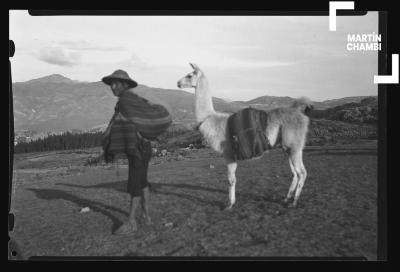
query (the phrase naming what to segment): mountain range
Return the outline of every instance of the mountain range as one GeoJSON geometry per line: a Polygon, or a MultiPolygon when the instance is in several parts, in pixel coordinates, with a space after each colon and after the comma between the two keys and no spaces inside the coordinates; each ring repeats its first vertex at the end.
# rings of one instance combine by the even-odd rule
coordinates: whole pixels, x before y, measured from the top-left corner
{"type": "MultiPolygon", "coordinates": [[[[105,127],[112,116],[117,98],[113,96],[109,87],[101,82],[85,82],[72,80],[61,75],[55,74],[23,82],[12,83],[14,123],[15,131],[26,131],[47,132],[74,130],[86,131],[92,129],[105,127]]],[[[176,124],[188,124],[195,122],[194,111],[194,93],[187,92],[182,90],[154,88],[139,84],[135,89],[137,94],[146,98],[152,102],[162,104],[169,109],[176,124]]],[[[213,101],[215,110],[225,112],[234,112],[245,107],[250,106],[266,110],[277,107],[290,105],[295,98],[287,97],[263,96],[247,101],[237,101],[229,102],[223,99],[214,97],[213,101]]],[[[369,96],[356,96],[318,102],[314,102],[315,109],[322,110],[348,103],[356,103],[369,96]]]]}

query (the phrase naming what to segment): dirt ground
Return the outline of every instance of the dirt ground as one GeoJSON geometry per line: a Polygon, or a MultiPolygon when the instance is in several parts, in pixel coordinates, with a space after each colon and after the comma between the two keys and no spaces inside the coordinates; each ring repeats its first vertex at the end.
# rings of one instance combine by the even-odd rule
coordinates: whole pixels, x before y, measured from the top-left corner
{"type": "Polygon", "coordinates": [[[305,148],[304,163],[308,171],[308,176],[297,208],[288,208],[282,203],[291,182],[291,172],[286,158],[281,150],[272,150],[260,159],[240,162],[237,172],[237,202],[231,211],[222,210],[228,201],[228,184],[223,159],[209,149],[193,150],[185,157],[153,159],[149,172],[151,188],[150,214],[154,224],[147,226],[139,222],[139,230],[132,236],[118,236],[111,234],[128,216],[129,197],[126,191],[127,165],[107,165],[83,166],[84,161],[99,150],[16,154],[14,160],[13,184],[11,194],[11,212],[15,217],[14,230],[9,234],[18,251],[16,258],[27,258],[34,256],[195,256],[209,257],[224,256],[275,257],[279,256],[336,257],[365,257],[369,260],[377,260],[377,147],[375,141],[366,141],[350,145],[318,146],[305,148]],[[89,212],[80,212],[88,206],[89,212]]]}

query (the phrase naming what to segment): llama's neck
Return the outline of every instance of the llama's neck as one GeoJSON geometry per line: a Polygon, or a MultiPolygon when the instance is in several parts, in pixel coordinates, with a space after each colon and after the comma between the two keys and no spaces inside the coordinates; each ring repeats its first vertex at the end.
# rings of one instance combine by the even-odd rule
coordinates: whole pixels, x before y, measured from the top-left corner
{"type": "Polygon", "coordinates": [[[202,74],[198,80],[197,85],[195,91],[195,113],[197,122],[201,122],[205,120],[209,115],[214,114],[215,114],[215,112],[212,101],[211,91],[209,88],[208,82],[205,76],[203,75],[202,74]]]}

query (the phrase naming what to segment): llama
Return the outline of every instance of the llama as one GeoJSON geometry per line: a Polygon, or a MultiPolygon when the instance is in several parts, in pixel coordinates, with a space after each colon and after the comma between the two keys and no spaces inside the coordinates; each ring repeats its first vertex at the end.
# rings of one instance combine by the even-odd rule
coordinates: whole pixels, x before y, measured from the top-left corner
{"type": "MultiPolygon", "coordinates": [[[[302,155],[308,130],[309,120],[307,114],[312,108],[311,102],[307,98],[297,99],[291,107],[282,107],[267,111],[267,123],[265,133],[271,147],[275,147],[280,144],[285,153],[288,155],[289,165],[293,174],[293,178],[284,202],[289,204],[289,208],[296,206],[307,176],[307,172],[303,164],[302,155]],[[292,197],[294,202],[289,203],[292,197]]],[[[224,157],[227,167],[229,186],[229,204],[226,208],[231,209],[235,203],[236,198],[235,195],[237,160],[234,158],[227,127],[230,114],[215,111],[213,106],[211,92],[206,76],[200,68],[195,64],[190,64],[194,71],[179,80],[177,84],[179,88],[195,88],[195,114],[199,131],[208,142],[213,149],[224,157]]]]}

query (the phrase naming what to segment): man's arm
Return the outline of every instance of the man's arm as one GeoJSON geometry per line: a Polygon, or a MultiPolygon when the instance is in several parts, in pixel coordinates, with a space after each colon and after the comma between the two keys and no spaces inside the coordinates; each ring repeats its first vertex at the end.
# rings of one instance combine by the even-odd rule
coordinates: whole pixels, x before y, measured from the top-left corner
{"type": "Polygon", "coordinates": [[[105,136],[103,137],[107,137],[110,134],[111,130],[111,128],[114,122],[118,119],[119,113],[120,112],[114,112],[114,114],[109,123],[106,129],[103,134],[105,136]]]}

